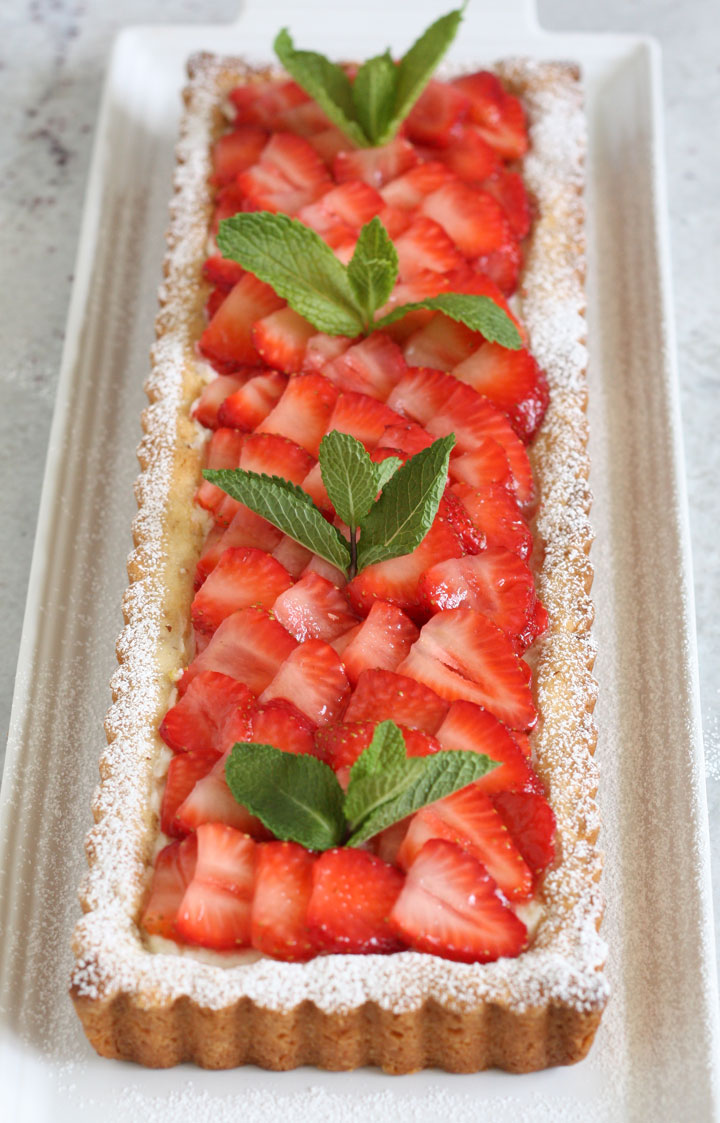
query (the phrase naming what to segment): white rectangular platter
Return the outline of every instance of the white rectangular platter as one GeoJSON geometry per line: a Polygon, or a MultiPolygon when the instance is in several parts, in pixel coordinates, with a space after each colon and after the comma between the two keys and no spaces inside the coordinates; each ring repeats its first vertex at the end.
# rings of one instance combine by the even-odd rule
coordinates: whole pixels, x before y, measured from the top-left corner
{"type": "Polygon", "coordinates": [[[400,49],[449,5],[441,0],[414,0],[413,5],[357,0],[342,9],[321,0],[255,0],[234,26],[128,29],[116,43],[100,114],[36,542],[0,809],[0,1099],[3,1119],[26,1123],[173,1121],[267,1123],[353,1123],[366,1120],[530,1121],[711,1120],[717,1117],[720,1055],[710,909],[707,830],[699,733],[692,596],[669,295],[669,267],[662,166],[658,55],[653,43],[636,37],[545,34],[523,0],[472,4],[451,60],[473,67],[510,54],[576,60],[584,72],[588,110],[589,326],[597,622],[601,785],[611,1000],[590,1057],[579,1066],[520,1077],[494,1072],[458,1077],[434,1071],[394,1079],[372,1070],[337,1075],[304,1069],[278,1075],[251,1068],[219,1073],[186,1068],[157,1072],[97,1059],[86,1043],[66,993],[70,966],[69,938],[78,913],[76,890],[84,871],[83,842],[97,770],[130,536],[139,421],[159,282],[185,59],[200,48],[268,60],[273,33],[288,23],[302,42],[341,57],[365,57],[391,43],[400,49]]]}

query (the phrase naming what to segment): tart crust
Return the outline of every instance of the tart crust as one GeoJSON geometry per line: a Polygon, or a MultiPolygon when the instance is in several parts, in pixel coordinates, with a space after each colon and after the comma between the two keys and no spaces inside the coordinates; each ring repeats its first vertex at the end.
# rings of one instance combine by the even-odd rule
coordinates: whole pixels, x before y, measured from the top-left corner
{"type": "Polygon", "coordinates": [[[198,55],[190,63],[168,242],[139,458],[138,503],[118,659],[92,828],[87,840],[89,872],[79,895],[84,913],[74,932],[75,965],[70,993],[89,1040],[99,1054],[161,1068],[187,1061],[212,1069],[251,1063],[279,1070],[306,1064],[337,1070],[374,1064],[393,1074],[434,1066],[458,1073],[496,1067],[519,1073],[578,1061],[587,1054],[608,996],[602,968],[607,949],[598,934],[602,911],[596,794],[592,612],[585,367],[583,170],[585,137],[579,74],[573,65],[514,60],[496,68],[527,108],[532,146],[522,168],[540,211],[529,242],[519,300],[532,351],[549,376],[551,402],[545,421],[529,450],[540,498],[534,523],[536,582],[550,619],[548,632],[531,649],[539,722],[532,736],[534,760],[557,818],[559,858],[537,892],[544,912],[531,948],[518,958],[486,964],[462,964],[410,951],[388,956],[325,956],[301,964],[262,959],[229,966],[186,948],[167,955],[144,944],[137,922],[147,894],[157,837],[159,794],[169,758],[156,729],[172,699],[175,678],[187,659],[193,572],[206,528],[205,515],[191,502],[201,471],[202,437],[189,411],[205,380],[195,350],[208,289],[201,277],[210,213],[210,145],[226,125],[222,109],[226,93],[239,82],[265,79],[275,71],[250,68],[240,59],[198,55]]]}

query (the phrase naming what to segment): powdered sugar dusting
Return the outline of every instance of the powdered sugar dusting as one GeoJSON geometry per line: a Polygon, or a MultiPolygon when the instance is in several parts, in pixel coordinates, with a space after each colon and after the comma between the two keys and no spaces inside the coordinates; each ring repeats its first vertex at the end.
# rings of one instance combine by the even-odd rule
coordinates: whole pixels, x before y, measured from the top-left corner
{"type": "Polygon", "coordinates": [[[551,633],[538,647],[537,686],[542,720],[533,740],[539,771],[548,781],[558,820],[563,865],[545,879],[546,914],[533,947],[517,960],[468,965],[407,951],[390,957],[331,956],[296,965],[267,960],[225,969],[186,956],[151,954],[141,942],[135,920],[145,889],[156,830],[149,799],[155,787],[159,745],[155,729],[183,651],[183,632],[166,633],[164,574],[171,546],[165,539],[166,504],[173,473],[180,406],[197,377],[187,302],[197,298],[198,269],[205,247],[204,207],[208,170],[208,143],[218,111],[218,66],[207,62],[197,68],[178,152],[179,161],[166,268],[167,283],[148,391],[152,403],[145,419],[146,437],[141,447],[140,510],[134,529],[137,546],[130,563],[134,580],[124,601],[126,624],[117,648],[122,663],[113,680],[114,702],[107,721],[111,743],[101,763],[103,781],[94,806],[97,823],[89,838],[90,869],[82,895],[88,911],[76,928],[73,983],[79,996],[144,995],[163,1005],[184,994],[206,1009],[220,1009],[245,996],[266,1009],[287,1011],[308,1000],[327,1013],[349,1011],[369,1001],[398,1013],[416,1010],[430,997],[451,1010],[469,1010],[489,999],[519,1011],[556,1001],[582,1011],[602,1008],[608,992],[601,969],[606,949],[596,933],[602,907],[597,887],[594,747],[592,653],[587,637],[591,616],[587,554],[589,544],[584,375],[585,363],[581,244],[583,119],[577,83],[568,68],[522,63],[505,65],[505,77],[522,83],[532,122],[533,149],[525,164],[528,183],[539,199],[541,216],[535,230],[523,286],[522,305],[534,352],[549,374],[553,403],[533,454],[542,492],[536,527],[547,548],[536,576],[551,617],[551,633]]]}

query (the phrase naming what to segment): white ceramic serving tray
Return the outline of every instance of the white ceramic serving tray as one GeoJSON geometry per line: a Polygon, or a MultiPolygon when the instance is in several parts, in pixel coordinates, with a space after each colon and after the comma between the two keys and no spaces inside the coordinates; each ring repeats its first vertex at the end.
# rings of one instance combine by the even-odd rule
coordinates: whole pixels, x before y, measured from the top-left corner
{"type": "Polygon", "coordinates": [[[252,1068],[216,1073],[187,1068],[156,1072],[98,1059],[87,1044],[67,997],[70,933],[77,917],[76,890],[84,871],[83,836],[88,827],[126,575],[139,423],[162,257],[185,59],[203,48],[268,60],[275,30],[289,23],[302,43],[342,57],[366,57],[391,43],[399,50],[449,5],[448,0],[352,0],[341,7],[324,0],[255,0],[231,27],[130,28],[119,37],[113,54],[98,125],[30,583],[0,812],[0,1116],[9,1123],[168,1122],[191,1117],[195,1123],[355,1123],[361,1121],[521,1121],[712,1120],[717,1112],[719,1045],[696,673],[692,593],[670,305],[661,130],[659,59],[654,43],[638,37],[543,33],[524,0],[473,1],[451,59],[473,65],[516,54],[577,60],[585,76],[589,131],[589,327],[597,621],[601,786],[611,1001],[589,1058],[578,1066],[519,1077],[496,1072],[458,1077],[434,1071],[394,1079],[372,1070],[336,1075],[305,1069],[279,1075],[252,1068]]]}

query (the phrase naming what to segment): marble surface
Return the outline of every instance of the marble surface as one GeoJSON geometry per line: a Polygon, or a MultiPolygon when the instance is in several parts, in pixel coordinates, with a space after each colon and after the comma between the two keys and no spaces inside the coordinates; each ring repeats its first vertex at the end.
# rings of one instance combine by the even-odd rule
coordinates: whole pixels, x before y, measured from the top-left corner
{"type": "MultiPolygon", "coordinates": [[[[102,79],[113,37],[122,26],[133,23],[222,22],[235,17],[240,0],[125,0],[120,6],[104,0],[5,0],[0,11],[0,283],[3,298],[0,315],[0,458],[4,485],[0,495],[0,528],[4,550],[0,571],[6,650],[0,671],[0,731],[5,742],[39,498],[93,131],[102,79]]],[[[538,0],[541,23],[549,29],[644,32],[656,36],[663,47],[668,183],[685,457],[693,549],[700,678],[712,844],[716,930],[720,936],[720,616],[718,612],[720,496],[720,346],[716,326],[720,318],[718,183],[720,179],[720,151],[709,130],[720,114],[720,12],[714,0],[552,0],[538,0]]]]}

